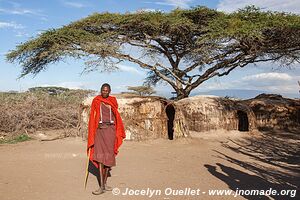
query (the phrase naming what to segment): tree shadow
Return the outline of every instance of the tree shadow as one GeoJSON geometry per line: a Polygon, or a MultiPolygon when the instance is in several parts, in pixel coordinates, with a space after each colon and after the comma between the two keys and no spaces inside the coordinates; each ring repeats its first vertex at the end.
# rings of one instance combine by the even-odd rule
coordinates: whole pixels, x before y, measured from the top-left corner
{"type": "MultiPolygon", "coordinates": [[[[230,189],[236,192],[240,190],[267,190],[271,188],[273,189],[277,188],[277,185],[273,184],[271,184],[267,181],[260,177],[255,175],[251,175],[247,173],[241,171],[224,165],[216,162],[216,166],[205,164],[207,165],[204,165],[210,173],[228,185],[230,189]],[[218,172],[217,169],[217,165],[222,171],[223,172],[218,172]]],[[[240,195],[247,199],[251,200],[262,199],[270,199],[270,198],[266,196],[262,196],[241,194],[240,195]]]]}
{"type": "MultiPolygon", "coordinates": [[[[281,137],[277,135],[265,133],[258,137],[252,136],[254,137],[249,137],[237,140],[229,139],[225,142],[222,142],[222,146],[235,152],[236,153],[245,155],[250,157],[250,158],[260,162],[272,165],[272,166],[282,168],[283,170],[287,170],[293,173],[300,174],[300,140],[294,139],[290,139],[286,137],[281,137]]],[[[217,151],[216,152],[223,154],[217,151]]],[[[222,156],[226,157],[225,155],[222,156]]]]}
{"type": "MultiPolygon", "coordinates": [[[[299,197],[300,171],[300,163],[299,140],[295,139],[289,139],[278,136],[265,133],[265,134],[259,137],[250,137],[242,139],[228,139],[228,141],[222,143],[223,147],[232,151],[238,154],[242,154],[246,156],[247,161],[240,160],[230,154],[230,156],[220,151],[214,150],[218,155],[217,157],[236,165],[242,168],[244,170],[239,170],[220,163],[216,163],[216,166],[206,164],[205,166],[210,173],[227,184],[231,190],[235,190],[239,187],[239,190],[249,190],[253,189],[266,191],[271,188],[280,192],[282,190],[291,190],[290,192],[298,193],[299,197]],[[216,171],[218,167],[222,171],[220,172],[216,171]]],[[[298,199],[295,197],[293,198],[292,194],[283,196],[279,195],[270,195],[274,199],[298,199]]],[[[271,199],[267,196],[261,196],[241,195],[247,199],[271,199]]]]}

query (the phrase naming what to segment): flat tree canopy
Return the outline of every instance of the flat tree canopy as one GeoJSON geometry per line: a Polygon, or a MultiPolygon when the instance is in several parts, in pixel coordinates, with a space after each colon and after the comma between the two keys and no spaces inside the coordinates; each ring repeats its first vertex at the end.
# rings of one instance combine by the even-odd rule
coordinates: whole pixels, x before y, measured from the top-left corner
{"type": "Polygon", "coordinates": [[[188,97],[191,91],[210,78],[227,75],[236,68],[245,66],[249,64],[267,61],[274,61],[286,66],[299,61],[300,39],[300,16],[295,14],[266,11],[262,11],[256,7],[250,6],[232,13],[226,13],[204,7],[196,7],[189,9],[176,9],[169,12],[139,12],[122,14],[118,13],[96,13],[58,29],[51,29],[24,43],[19,45],[12,51],[7,54],[8,61],[22,64],[22,72],[20,77],[30,74],[36,75],[51,63],[57,62],[69,56],[80,59],[88,58],[84,71],[93,70],[100,66],[105,70],[112,70],[116,68],[116,64],[123,61],[129,61],[149,71],[144,83],[155,85],[162,80],[166,82],[177,92],[177,99],[188,97]]]}
{"type": "Polygon", "coordinates": [[[147,85],[149,86],[129,86],[127,89],[132,91],[140,96],[149,96],[155,93],[156,93],[151,86],[147,85]]]}

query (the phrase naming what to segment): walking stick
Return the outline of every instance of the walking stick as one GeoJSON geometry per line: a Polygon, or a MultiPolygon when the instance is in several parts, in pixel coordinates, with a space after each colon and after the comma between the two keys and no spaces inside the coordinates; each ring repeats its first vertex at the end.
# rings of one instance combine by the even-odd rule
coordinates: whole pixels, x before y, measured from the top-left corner
{"type": "Polygon", "coordinates": [[[86,190],[86,188],[87,183],[89,172],[88,171],[89,161],[91,148],[89,148],[87,160],[86,170],[85,179],[84,186],[86,190]]]}

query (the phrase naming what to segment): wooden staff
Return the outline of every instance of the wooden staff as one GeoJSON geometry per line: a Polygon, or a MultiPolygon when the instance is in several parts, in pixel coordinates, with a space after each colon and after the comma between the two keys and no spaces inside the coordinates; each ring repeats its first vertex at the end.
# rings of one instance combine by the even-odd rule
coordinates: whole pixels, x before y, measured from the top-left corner
{"type": "Polygon", "coordinates": [[[89,163],[90,155],[91,148],[89,148],[88,154],[86,167],[86,171],[84,184],[85,190],[86,188],[87,182],[89,173],[88,170],[89,163]]]}

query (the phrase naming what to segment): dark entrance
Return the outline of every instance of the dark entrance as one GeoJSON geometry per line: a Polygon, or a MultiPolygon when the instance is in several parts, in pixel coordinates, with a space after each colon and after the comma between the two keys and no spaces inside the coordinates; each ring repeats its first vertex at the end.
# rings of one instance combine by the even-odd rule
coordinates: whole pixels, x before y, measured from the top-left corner
{"type": "Polygon", "coordinates": [[[239,120],[238,129],[240,131],[249,131],[249,125],[247,113],[242,111],[237,111],[238,119],[239,120]]]}
{"type": "Polygon", "coordinates": [[[166,109],[166,113],[168,118],[167,124],[168,128],[168,139],[173,140],[173,135],[174,131],[173,127],[174,125],[175,109],[173,105],[172,104],[168,104],[170,105],[167,105],[166,109]]]}
{"type": "Polygon", "coordinates": [[[299,125],[300,123],[300,109],[298,109],[297,114],[297,121],[299,125]]]}

